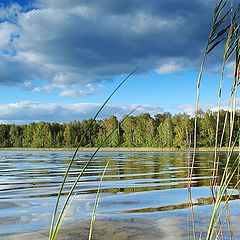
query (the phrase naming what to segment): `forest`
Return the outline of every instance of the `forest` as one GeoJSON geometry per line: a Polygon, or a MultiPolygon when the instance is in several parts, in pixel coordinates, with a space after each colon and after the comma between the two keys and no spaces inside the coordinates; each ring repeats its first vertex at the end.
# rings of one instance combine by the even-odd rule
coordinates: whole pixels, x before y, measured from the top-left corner
{"type": "MultiPolygon", "coordinates": [[[[118,120],[116,116],[112,116],[100,120],[96,120],[93,124],[83,140],[81,147],[93,147],[98,146],[103,139],[116,127],[116,130],[105,143],[104,147],[153,147],[166,148],[173,147],[181,149],[193,147],[194,124],[195,118],[191,118],[186,113],[172,115],[168,112],[156,114],[153,118],[149,113],[140,114],[136,116],[130,116],[120,124],[121,120],[118,120]]],[[[77,146],[91,119],[87,119],[82,121],[75,121],[67,123],[49,122],[41,122],[22,125],[8,124],[0,124],[0,147],[3,148],[15,147],[32,148],[72,148],[77,146]]],[[[205,112],[200,110],[198,114],[197,143],[197,147],[214,147],[216,134],[216,125],[217,113],[209,110],[205,112]]],[[[230,115],[225,111],[221,109],[220,116],[220,122],[218,136],[220,142],[224,126],[223,127],[226,118],[225,132],[223,139],[223,146],[227,146],[230,135],[230,115]]],[[[240,128],[240,113],[236,112],[233,135],[233,139],[236,137],[240,128]]]]}

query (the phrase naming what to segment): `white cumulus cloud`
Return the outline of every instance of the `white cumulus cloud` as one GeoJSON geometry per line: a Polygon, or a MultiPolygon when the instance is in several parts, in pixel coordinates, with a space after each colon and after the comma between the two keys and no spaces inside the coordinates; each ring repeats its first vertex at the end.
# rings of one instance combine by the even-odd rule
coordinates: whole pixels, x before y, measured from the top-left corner
{"type": "MultiPolygon", "coordinates": [[[[34,0],[32,8],[23,8],[16,4],[0,8],[1,19],[0,26],[0,67],[0,85],[24,86],[23,82],[28,82],[36,80],[42,80],[49,86],[48,91],[58,88],[68,88],[64,91],[61,91],[60,95],[85,96],[94,92],[88,90],[87,84],[101,84],[103,80],[112,80],[117,76],[131,72],[135,67],[140,66],[139,73],[146,73],[155,70],[160,74],[167,74],[182,70],[195,68],[199,66],[203,48],[209,32],[208,26],[212,19],[212,10],[215,4],[211,1],[193,0],[189,4],[189,0],[174,0],[164,1],[150,0],[146,1],[124,0],[109,0],[105,1],[91,0],[86,1],[68,0],[34,0]],[[85,93],[81,92],[86,86],[85,93]]],[[[35,91],[46,90],[45,88],[31,86],[35,91]]]]}
{"type": "MultiPolygon", "coordinates": [[[[5,123],[5,122],[16,123],[27,123],[35,121],[50,121],[67,122],[77,120],[88,119],[94,116],[101,106],[101,104],[97,103],[77,103],[73,104],[53,103],[44,103],[38,102],[25,101],[21,102],[6,104],[0,104],[0,110],[1,114],[0,118],[0,122],[5,123]]],[[[129,113],[138,106],[135,104],[124,105],[118,104],[110,104],[105,106],[105,107],[99,116],[99,118],[110,117],[108,116],[114,115],[120,118],[129,113]]],[[[160,107],[152,105],[142,105],[136,110],[134,114],[146,113],[147,112],[153,115],[163,111],[160,107]]]]}

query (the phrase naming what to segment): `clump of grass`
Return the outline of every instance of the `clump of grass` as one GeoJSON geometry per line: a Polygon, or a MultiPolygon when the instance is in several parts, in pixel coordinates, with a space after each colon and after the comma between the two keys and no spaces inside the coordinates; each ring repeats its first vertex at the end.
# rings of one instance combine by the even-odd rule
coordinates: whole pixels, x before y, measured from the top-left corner
{"type": "MultiPolygon", "coordinates": [[[[69,192],[67,197],[62,207],[58,216],[57,218],[57,213],[63,188],[70,170],[73,162],[81,145],[84,138],[90,129],[90,128],[97,117],[114,94],[124,83],[128,78],[136,72],[138,68],[137,68],[129,74],[117,87],[110,95],[103,104],[89,124],[81,138],[79,143],[69,163],[63,179],[61,185],[60,190],[59,190],[53,214],[49,235],[49,240],[54,240],[56,239],[62,223],[64,218],[73,198],[71,200],[71,197],[76,186],[80,179],[83,175],[86,169],[92,160],[99,150],[109,138],[117,128],[118,126],[112,130],[108,136],[101,142],[95,151],[88,160],[80,172],[71,189],[69,192]]],[[[130,114],[125,117],[120,123],[120,125],[123,121],[127,120],[125,119],[137,109],[135,108],[134,110],[130,112],[130,114]]],[[[93,216],[96,214],[96,210],[94,207],[94,211],[93,216]]],[[[95,203],[96,208],[98,204],[95,203]]],[[[99,196],[99,193],[96,195],[99,196]]],[[[92,227],[94,224],[93,222],[92,227]]]]}
{"type": "MultiPolygon", "coordinates": [[[[237,136],[234,142],[232,142],[234,125],[235,121],[237,92],[239,83],[240,65],[240,41],[239,28],[240,24],[238,22],[239,18],[240,4],[235,4],[233,0],[231,2],[227,0],[219,0],[216,5],[213,16],[213,23],[207,42],[205,51],[199,75],[197,86],[197,98],[195,124],[194,145],[194,151],[191,169],[189,179],[189,193],[191,188],[191,182],[194,165],[195,156],[197,144],[197,121],[199,98],[199,92],[201,79],[206,56],[216,48],[220,43],[224,43],[223,55],[223,59],[218,97],[218,108],[215,142],[215,155],[213,163],[213,177],[211,185],[214,207],[206,239],[213,239],[214,233],[217,240],[222,233],[223,226],[227,221],[228,223],[231,239],[233,239],[233,235],[231,227],[230,218],[228,210],[228,202],[233,192],[239,185],[240,181],[238,180],[233,189],[227,195],[231,181],[236,174],[239,167],[239,156],[233,160],[232,166],[229,170],[229,165],[235,145],[239,140],[239,136],[237,136]],[[222,135],[219,142],[218,139],[221,103],[221,96],[226,63],[231,59],[232,61],[232,56],[235,56],[235,65],[233,82],[229,100],[228,109],[223,125],[222,135]],[[226,125],[227,121],[230,121],[229,139],[228,146],[228,152],[223,175],[219,185],[218,180],[218,175],[219,161],[224,135],[226,132],[226,125]],[[221,223],[220,218],[225,208],[227,211],[227,218],[221,223]],[[222,200],[225,204],[221,207],[222,200]],[[216,227],[220,225],[218,230],[216,227]]],[[[195,234],[194,237],[196,239],[195,234]]]]}

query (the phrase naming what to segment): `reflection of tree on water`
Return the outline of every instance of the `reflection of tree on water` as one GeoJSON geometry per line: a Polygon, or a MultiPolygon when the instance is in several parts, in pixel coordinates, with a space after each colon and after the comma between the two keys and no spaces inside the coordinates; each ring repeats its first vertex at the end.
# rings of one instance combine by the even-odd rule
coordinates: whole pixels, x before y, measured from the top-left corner
{"type": "MultiPolygon", "coordinates": [[[[227,154],[226,152],[222,153],[221,152],[219,163],[218,173],[217,175],[218,183],[219,185],[222,178],[224,171],[227,160],[228,155],[227,154]]],[[[235,161],[239,158],[239,154],[237,153],[233,153],[230,159],[228,169],[230,170],[233,166],[235,161]]],[[[235,186],[234,185],[238,182],[237,181],[237,174],[235,174],[236,176],[234,177],[233,178],[229,185],[230,188],[235,186]]]]}
{"type": "MultiPolygon", "coordinates": [[[[113,188],[106,190],[115,193],[120,192],[128,193],[137,192],[159,190],[178,188],[187,188],[187,178],[188,170],[186,166],[188,159],[188,153],[127,153],[127,154],[112,156],[109,158],[109,155],[104,157],[104,163],[108,159],[112,158],[107,174],[109,175],[108,180],[116,183],[113,188]]],[[[198,164],[194,172],[194,176],[198,177],[196,180],[197,184],[196,186],[208,185],[209,181],[204,179],[204,177],[208,175],[200,171],[205,171],[200,162],[202,159],[197,160],[198,164]],[[199,176],[203,177],[199,179],[199,176]]]]}
{"type": "MultiPolygon", "coordinates": [[[[124,175],[123,164],[124,163],[120,160],[118,160],[117,163],[118,173],[119,177],[119,181],[124,180],[124,176],[121,175],[124,175]]],[[[124,188],[120,187],[122,188],[119,188],[119,192],[124,192],[124,188]]]]}
{"type": "MultiPolygon", "coordinates": [[[[85,174],[89,176],[93,176],[96,174],[100,176],[102,172],[103,166],[105,166],[106,162],[110,160],[110,164],[106,173],[105,179],[114,184],[102,191],[109,192],[115,193],[122,192],[126,193],[148,191],[181,188],[187,188],[188,180],[188,169],[189,153],[185,152],[174,153],[169,152],[163,153],[156,152],[150,153],[141,152],[135,153],[130,152],[128,153],[100,153],[92,164],[93,169],[85,174]],[[96,171],[96,166],[98,166],[96,171]]],[[[193,171],[193,179],[192,183],[194,187],[209,186],[212,175],[214,153],[201,153],[196,153],[195,165],[193,171]]],[[[222,166],[219,171],[219,175],[221,177],[223,170],[222,166]]],[[[223,165],[222,159],[224,160],[226,156],[223,154],[220,165],[223,165]]],[[[189,157],[192,158],[192,153],[189,157]]]]}
{"type": "MultiPolygon", "coordinates": [[[[192,186],[198,187],[201,186],[209,186],[211,178],[212,178],[213,170],[213,165],[214,153],[204,153],[200,152],[195,154],[195,159],[193,171],[192,182],[192,186]]],[[[191,161],[193,157],[191,155],[191,161]]]]}

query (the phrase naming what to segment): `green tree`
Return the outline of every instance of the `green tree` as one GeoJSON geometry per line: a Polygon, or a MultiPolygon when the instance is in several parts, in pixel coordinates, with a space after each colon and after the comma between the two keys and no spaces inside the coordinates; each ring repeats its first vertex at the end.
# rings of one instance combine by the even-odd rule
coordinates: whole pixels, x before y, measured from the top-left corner
{"type": "Polygon", "coordinates": [[[64,145],[67,147],[73,147],[74,145],[75,140],[75,136],[74,127],[72,122],[70,122],[66,124],[64,132],[63,131],[64,145]]]}
{"type": "MultiPolygon", "coordinates": [[[[93,147],[98,145],[98,138],[99,128],[100,128],[96,120],[94,120],[93,123],[90,128],[89,131],[86,132],[85,137],[83,140],[82,146],[85,147],[93,147]]],[[[86,131],[87,127],[92,120],[91,118],[87,120],[83,120],[81,125],[84,133],[86,131]]]]}
{"type": "Polygon", "coordinates": [[[49,143],[50,139],[49,139],[51,135],[49,135],[50,131],[50,124],[46,122],[41,121],[41,122],[36,125],[36,128],[34,132],[32,146],[35,147],[40,148],[49,147],[49,143]]]}
{"type": "Polygon", "coordinates": [[[202,117],[201,117],[199,122],[200,124],[200,130],[199,145],[201,146],[210,147],[214,147],[216,134],[216,118],[210,110],[209,110],[205,113],[203,113],[202,117]]]}
{"type": "Polygon", "coordinates": [[[129,116],[122,124],[121,126],[123,131],[123,146],[128,147],[134,147],[135,145],[135,139],[136,125],[136,121],[134,116],[129,116]]]}
{"type": "Polygon", "coordinates": [[[166,118],[164,122],[160,123],[160,124],[157,129],[159,134],[159,146],[162,147],[171,147],[173,146],[174,132],[173,124],[171,119],[167,118],[166,118]]]}
{"type": "Polygon", "coordinates": [[[11,125],[9,131],[9,143],[11,147],[22,147],[23,131],[23,126],[13,125],[11,125]]]}
{"type": "Polygon", "coordinates": [[[103,122],[100,122],[101,126],[101,127],[98,134],[98,138],[100,141],[100,139],[102,140],[112,132],[112,130],[116,128],[116,129],[109,138],[106,143],[106,146],[112,147],[116,147],[120,145],[121,144],[120,127],[118,122],[117,117],[112,115],[108,119],[106,118],[101,121],[103,122]]]}
{"type": "Polygon", "coordinates": [[[193,134],[194,126],[192,122],[189,118],[187,114],[183,113],[185,114],[181,114],[175,115],[173,116],[172,121],[174,123],[174,127],[175,137],[174,144],[176,147],[187,148],[185,147],[190,147],[192,144],[193,134]]]}
{"type": "Polygon", "coordinates": [[[36,123],[31,123],[29,124],[28,124],[25,128],[23,132],[23,147],[27,148],[32,146],[34,131],[35,133],[36,123]]]}
{"type": "Polygon", "coordinates": [[[151,147],[154,143],[154,141],[156,129],[154,120],[152,119],[149,113],[146,113],[136,116],[136,122],[135,141],[137,143],[135,143],[137,147],[151,147]]]}
{"type": "Polygon", "coordinates": [[[9,147],[9,133],[10,125],[2,124],[0,124],[0,146],[3,147],[9,147]]]}
{"type": "Polygon", "coordinates": [[[171,113],[167,112],[165,113],[159,114],[161,113],[154,115],[154,117],[155,123],[157,127],[161,124],[159,123],[163,123],[167,118],[170,119],[171,119],[172,116],[171,113]]]}
{"type": "Polygon", "coordinates": [[[56,138],[56,147],[63,147],[63,144],[64,138],[62,130],[60,130],[57,135],[56,138]]]}

